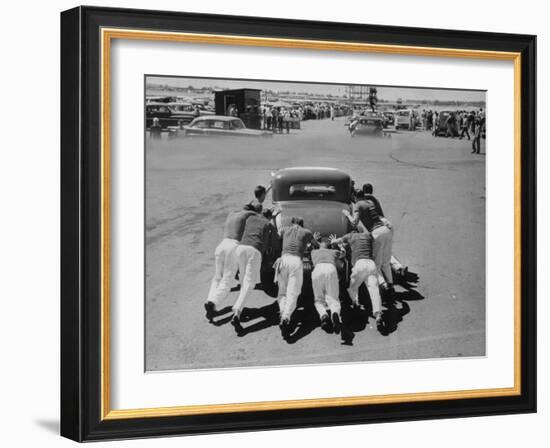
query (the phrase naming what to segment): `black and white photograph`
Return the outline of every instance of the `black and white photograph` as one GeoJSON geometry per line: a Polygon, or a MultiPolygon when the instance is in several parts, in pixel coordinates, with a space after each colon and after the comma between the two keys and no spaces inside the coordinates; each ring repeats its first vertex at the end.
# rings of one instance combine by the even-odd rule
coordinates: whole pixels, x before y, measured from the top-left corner
{"type": "Polygon", "coordinates": [[[485,225],[486,91],[395,86],[329,84],[263,80],[223,79],[151,75],[145,76],[145,371],[277,366],[486,356],[485,225]]]}

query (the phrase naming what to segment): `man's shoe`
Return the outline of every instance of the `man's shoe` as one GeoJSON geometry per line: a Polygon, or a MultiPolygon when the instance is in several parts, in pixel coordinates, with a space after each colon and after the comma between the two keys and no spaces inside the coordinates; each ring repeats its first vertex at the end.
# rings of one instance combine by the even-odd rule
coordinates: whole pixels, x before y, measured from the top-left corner
{"type": "Polygon", "coordinates": [[[381,333],[385,332],[384,331],[384,321],[382,312],[378,312],[375,317],[376,325],[377,330],[381,333]]]}
{"type": "Polygon", "coordinates": [[[281,321],[280,312],[277,306],[277,309],[268,315],[269,316],[267,319],[270,323],[274,324],[278,324],[281,321]]]}
{"type": "Polygon", "coordinates": [[[216,312],[216,308],[214,303],[210,301],[207,301],[204,305],[204,307],[206,311],[206,317],[209,322],[212,322],[216,312]]]}
{"type": "Polygon", "coordinates": [[[280,325],[281,334],[283,338],[283,339],[287,340],[290,335],[290,323],[288,319],[283,319],[280,325]]]}
{"type": "Polygon", "coordinates": [[[340,318],[338,314],[334,312],[332,315],[332,319],[333,329],[335,334],[340,334],[341,329],[341,325],[340,318]]]}
{"type": "Polygon", "coordinates": [[[231,321],[231,323],[235,329],[236,333],[239,335],[241,335],[242,334],[244,330],[240,322],[240,320],[239,316],[235,315],[234,315],[231,321]]]}
{"type": "Polygon", "coordinates": [[[391,299],[393,298],[395,294],[395,290],[393,284],[385,283],[383,289],[383,296],[387,299],[391,299]]]}
{"type": "Polygon", "coordinates": [[[332,327],[329,316],[326,314],[324,314],[321,318],[321,327],[324,331],[328,333],[332,333],[332,327]]]}

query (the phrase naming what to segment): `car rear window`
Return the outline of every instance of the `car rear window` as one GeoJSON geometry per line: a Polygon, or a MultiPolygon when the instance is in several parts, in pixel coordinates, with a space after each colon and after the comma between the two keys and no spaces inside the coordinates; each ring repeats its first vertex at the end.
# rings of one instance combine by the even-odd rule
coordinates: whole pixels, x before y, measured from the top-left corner
{"type": "Polygon", "coordinates": [[[334,170],[326,170],[311,168],[312,169],[304,168],[303,169],[285,170],[275,174],[272,180],[272,198],[274,202],[300,200],[324,200],[349,203],[351,198],[351,179],[345,173],[334,170]]]}
{"type": "Polygon", "coordinates": [[[289,187],[289,192],[290,196],[296,198],[316,198],[321,199],[328,198],[332,196],[336,193],[336,187],[332,185],[326,184],[295,184],[289,187]]]}

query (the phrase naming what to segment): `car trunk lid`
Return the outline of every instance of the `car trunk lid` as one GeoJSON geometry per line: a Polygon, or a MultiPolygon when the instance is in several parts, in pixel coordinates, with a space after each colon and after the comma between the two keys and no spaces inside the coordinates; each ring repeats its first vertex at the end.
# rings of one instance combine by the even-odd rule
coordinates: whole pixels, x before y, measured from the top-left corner
{"type": "Polygon", "coordinates": [[[343,203],[334,201],[318,200],[299,200],[295,201],[283,201],[274,203],[275,207],[281,212],[277,219],[277,228],[289,225],[292,217],[301,217],[304,221],[304,227],[319,233],[324,237],[334,234],[339,237],[347,233],[349,229],[349,222],[342,212],[344,210],[350,211],[350,205],[343,203]]]}

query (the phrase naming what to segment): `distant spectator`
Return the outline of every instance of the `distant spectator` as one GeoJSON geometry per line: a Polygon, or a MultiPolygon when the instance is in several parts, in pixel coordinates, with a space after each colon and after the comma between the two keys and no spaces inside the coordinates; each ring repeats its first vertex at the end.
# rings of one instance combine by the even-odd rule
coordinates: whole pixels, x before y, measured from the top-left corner
{"type": "Polygon", "coordinates": [[[158,117],[154,117],[153,120],[152,124],[150,128],[150,137],[153,138],[157,139],[161,137],[161,130],[162,128],[158,117]]]}

